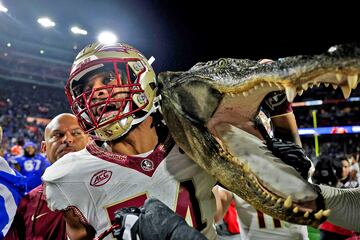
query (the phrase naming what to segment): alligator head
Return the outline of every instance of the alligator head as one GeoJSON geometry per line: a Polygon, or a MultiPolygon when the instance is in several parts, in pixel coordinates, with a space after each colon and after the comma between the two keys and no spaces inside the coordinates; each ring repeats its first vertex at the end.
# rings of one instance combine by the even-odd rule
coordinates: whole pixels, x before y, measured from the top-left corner
{"type": "Polygon", "coordinates": [[[254,126],[255,118],[258,114],[260,104],[266,95],[273,91],[285,91],[288,99],[291,103],[297,94],[301,95],[306,90],[322,83],[326,86],[331,84],[335,87],[341,87],[345,98],[349,97],[351,90],[357,87],[360,68],[360,48],[352,45],[338,45],[330,48],[328,52],[321,55],[309,56],[298,56],[282,58],[269,64],[260,64],[256,61],[241,59],[222,59],[197,64],[188,71],[184,72],[168,72],[160,73],[158,78],[159,92],[162,98],[161,104],[163,115],[172,135],[179,146],[200,166],[219,181],[225,187],[238,195],[259,210],[279,219],[294,223],[317,226],[329,215],[329,210],[319,209],[313,204],[318,195],[313,189],[311,184],[306,181],[291,167],[285,164],[269,152],[263,142],[260,133],[254,126]]]}

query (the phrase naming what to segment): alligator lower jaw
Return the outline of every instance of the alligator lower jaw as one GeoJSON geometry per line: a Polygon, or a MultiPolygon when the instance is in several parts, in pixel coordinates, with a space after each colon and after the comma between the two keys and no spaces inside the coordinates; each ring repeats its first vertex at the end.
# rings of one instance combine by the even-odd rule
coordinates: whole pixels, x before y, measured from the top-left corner
{"type": "Polygon", "coordinates": [[[264,186],[258,178],[252,173],[250,169],[249,169],[248,173],[249,177],[253,182],[258,189],[261,194],[275,204],[279,204],[277,205],[283,204],[283,207],[288,209],[292,208],[292,211],[295,213],[302,212],[307,215],[308,215],[313,212],[316,207],[315,202],[313,201],[304,202],[300,203],[294,201],[290,195],[285,198],[272,192],[264,186]]]}
{"type": "MultiPolygon", "coordinates": [[[[223,134],[217,125],[217,136],[213,136],[219,144],[218,149],[221,156],[229,161],[237,162],[235,165],[239,165],[243,173],[239,180],[244,182],[247,187],[253,189],[257,196],[262,199],[260,203],[264,206],[257,206],[253,200],[254,207],[262,209],[265,205],[267,209],[277,209],[280,211],[287,211],[288,213],[303,219],[299,224],[305,224],[317,226],[318,222],[330,215],[330,209],[321,209],[316,212],[317,207],[315,203],[315,199],[298,201],[298,200],[290,195],[287,196],[280,192],[273,189],[269,189],[254,172],[250,164],[235,156],[232,150],[227,148],[228,145],[225,139],[222,138],[223,134]]],[[[271,154],[264,145],[263,150],[269,154],[271,154]]],[[[250,199],[243,198],[248,201],[250,199]]],[[[289,166],[287,165],[283,163],[283,165],[289,166]]]]}

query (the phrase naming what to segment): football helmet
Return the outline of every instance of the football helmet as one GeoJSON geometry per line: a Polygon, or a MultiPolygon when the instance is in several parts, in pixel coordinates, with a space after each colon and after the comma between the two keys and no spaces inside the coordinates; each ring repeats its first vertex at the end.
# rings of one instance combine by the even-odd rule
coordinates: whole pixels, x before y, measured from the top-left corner
{"type": "Polygon", "coordinates": [[[146,58],[136,49],[126,44],[121,43],[109,44],[94,43],[85,47],[77,56],[72,66],[70,75],[65,88],[66,94],[72,110],[74,114],[78,119],[80,125],[86,133],[95,132],[98,138],[104,141],[110,141],[118,138],[126,134],[133,126],[142,122],[155,110],[156,88],[156,79],[155,73],[146,58]]]}
{"type": "Polygon", "coordinates": [[[16,145],[12,146],[10,151],[12,156],[18,156],[23,154],[23,148],[19,145],[16,145]]]}

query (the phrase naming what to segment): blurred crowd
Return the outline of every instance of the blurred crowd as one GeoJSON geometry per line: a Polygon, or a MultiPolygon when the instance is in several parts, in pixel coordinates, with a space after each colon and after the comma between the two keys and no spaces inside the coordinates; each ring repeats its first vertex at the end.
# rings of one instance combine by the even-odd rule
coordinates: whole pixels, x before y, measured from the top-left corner
{"type": "Polygon", "coordinates": [[[22,146],[27,141],[31,141],[39,145],[43,137],[44,128],[50,119],[57,114],[70,111],[68,107],[63,89],[37,85],[23,82],[11,81],[7,81],[1,78],[0,83],[0,126],[2,126],[4,134],[3,138],[2,149],[3,154],[7,153],[11,154],[11,148],[17,145],[22,146]]]}
{"type": "Polygon", "coordinates": [[[57,60],[42,58],[14,51],[10,51],[0,56],[1,63],[0,68],[0,75],[6,76],[15,79],[27,80],[31,82],[38,82],[47,83],[55,86],[59,86],[64,85],[67,79],[70,65],[65,63],[59,62],[54,62],[57,60]],[[49,64],[49,61],[53,61],[53,62],[49,64]]]}

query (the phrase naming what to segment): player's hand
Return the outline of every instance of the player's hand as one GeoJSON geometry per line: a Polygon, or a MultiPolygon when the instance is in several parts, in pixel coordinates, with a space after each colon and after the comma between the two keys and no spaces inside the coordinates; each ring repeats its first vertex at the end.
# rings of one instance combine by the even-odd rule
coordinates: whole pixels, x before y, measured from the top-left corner
{"type": "Polygon", "coordinates": [[[198,231],[187,224],[184,219],[175,213],[167,206],[157,199],[152,198],[146,200],[143,208],[124,208],[115,212],[116,223],[121,227],[113,232],[114,236],[118,239],[123,239],[132,240],[136,239],[147,240],[178,240],[182,239],[197,240],[205,240],[206,238],[198,231]]]}
{"type": "Polygon", "coordinates": [[[312,166],[311,161],[307,156],[302,148],[296,144],[292,142],[288,141],[283,141],[280,139],[272,138],[267,140],[267,146],[269,150],[271,150],[274,155],[279,158],[285,163],[295,168],[305,180],[308,180],[310,172],[311,166],[312,166]]]}
{"type": "Polygon", "coordinates": [[[129,207],[127,208],[123,208],[115,212],[115,216],[116,222],[120,227],[120,228],[114,230],[113,233],[114,237],[118,239],[125,240],[133,240],[140,239],[139,236],[139,215],[143,213],[143,208],[129,207]]]}

